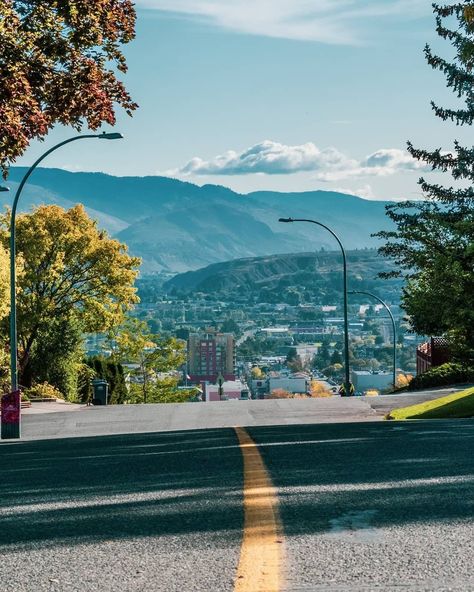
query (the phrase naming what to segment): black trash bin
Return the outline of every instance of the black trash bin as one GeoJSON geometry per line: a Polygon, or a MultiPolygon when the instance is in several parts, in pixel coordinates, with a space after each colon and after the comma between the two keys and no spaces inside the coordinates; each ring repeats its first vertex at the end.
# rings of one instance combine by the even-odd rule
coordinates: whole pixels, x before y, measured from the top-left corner
{"type": "Polygon", "coordinates": [[[103,379],[94,379],[92,382],[93,393],[92,404],[95,405],[107,405],[108,397],[108,383],[103,379]]]}

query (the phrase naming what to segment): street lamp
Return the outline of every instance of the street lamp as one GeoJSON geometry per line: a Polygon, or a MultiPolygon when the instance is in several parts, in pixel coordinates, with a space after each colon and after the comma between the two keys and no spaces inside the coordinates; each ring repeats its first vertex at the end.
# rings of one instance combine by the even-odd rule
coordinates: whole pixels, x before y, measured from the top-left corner
{"type": "Polygon", "coordinates": [[[341,241],[334,231],[325,225],[317,221],[309,219],[280,218],[279,222],[285,223],[302,222],[306,222],[315,224],[327,230],[337,241],[341,249],[343,261],[343,281],[344,303],[344,353],[345,375],[344,383],[345,395],[349,396],[351,393],[350,370],[349,365],[349,338],[348,315],[348,303],[347,280],[347,260],[345,251],[341,241]]]}
{"type": "Polygon", "coordinates": [[[0,192],[7,192],[9,191],[9,187],[4,186],[0,186],[0,192]]]}
{"type": "Polygon", "coordinates": [[[50,154],[65,145],[78,140],[96,138],[104,140],[109,140],[122,139],[123,137],[120,133],[114,132],[108,133],[104,132],[99,134],[86,134],[72,137],[55,145],[39,157],[28,170],[22,179],[16,192],[12,206],[10,228],[10,359],[11,381],[11,390],[15,395],[18,408],[18,421],[8,424],[4,423],[2,413],[1,438],[20,438],[20,394],[18,390],[17,347],[16,304],[16,228],[15,228],[17,205],[22,191],[28,179],[37,166],[50,154]]]}
{"type": "Polygon", "coordinates": [[[387,311],[390,317],[392,323],[393,333],[393,388],[396,389],[396,346],[397,348],[396,339],[396,327],[395,320],[391,311],[390,307],[381,299],[377,296],[370,292],[364,291],[350,291],[349,294],[363,294],[371,297],[378,301],[381,305],[382,304],[387,311]]]}

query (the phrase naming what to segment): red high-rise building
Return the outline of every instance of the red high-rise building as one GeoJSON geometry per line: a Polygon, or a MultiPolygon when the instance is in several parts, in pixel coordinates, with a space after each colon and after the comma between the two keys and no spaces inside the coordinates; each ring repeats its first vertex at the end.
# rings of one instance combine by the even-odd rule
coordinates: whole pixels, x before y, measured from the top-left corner
{"type": "Polygon", "coordinates": [[[191,381],[195,382],[208,381],[212,383],[216,383],[218,376],[222,376],[225,380],[235,380],[235,341],[233,335],[214,332],[204,332],[206,333],[190,334],[188,341],[188,371],[191,381]]]}

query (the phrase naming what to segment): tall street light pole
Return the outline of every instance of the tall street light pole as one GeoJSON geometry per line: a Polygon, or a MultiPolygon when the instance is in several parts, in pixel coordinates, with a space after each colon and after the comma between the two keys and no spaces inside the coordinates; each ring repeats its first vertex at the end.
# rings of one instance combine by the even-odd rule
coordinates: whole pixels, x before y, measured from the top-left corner
{"type": "Polygon", "coordinates": [[[306,222],[315,224],[327,230],[337,241],[341,249],[343,261],[343,282],[344,304],[344,358],[345,372],[344,387],[346,396],[350,396],[351,392],[350,372],[349,361],[349,337],[348,314],[347,268],[347,260],[345,250],[341,241],[334,231],[322,223],[314,220],[306,219],[280,218],[279,222],[285,223],[302,222],[306,222]]]}
{"type": "Polygon", "coordinates": [[[387,311],[390,317],[392,323],[393,333],[393,388],[396,389],[396,357],[397,359],[396,350],[397,345],[396,340],[397,336],[396,331],[396,327],[395,320],[390,308],[384,301],[374,294],[370,292],[364,291],[350,291],[349,294],[361,294],[369,296],[373,298],[379,302],[387,311]]]}
{"type": "Polygon", "coordinates": [[[16,290],[16,214],[18,202],[23,189],[28,179],[38,165],[50,154],[65,145],[78,140],[95,138],[109,140],[119,139],[123,138],[122,134],[114,132],[110,133],[103,133],[99,134],[87,134],[72,137],[55,145],[38,158],[28,170],[22,179],[16,192],[13,203],[11,212],[10,233],[10,359],[11,381],[11,390],[18,408],[18,420],[7,423],[4,422],[4,415],[2,412],[1,434],[1,438],[20,438],[20,393],[18,389],[17,345],[16,290]]]}

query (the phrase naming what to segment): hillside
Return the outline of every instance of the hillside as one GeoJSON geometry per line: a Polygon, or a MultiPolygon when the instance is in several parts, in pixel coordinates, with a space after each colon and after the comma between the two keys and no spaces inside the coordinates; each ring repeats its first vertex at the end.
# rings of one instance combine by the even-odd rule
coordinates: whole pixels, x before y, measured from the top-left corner
{"type": "MultiPolygon", "coordinates": [[[[278,223],[278,218],[287,216],[315,218],[332,227],[341,237],[347,249],[361,249],[378,245],[371,233],[391,226],[384,212],[385,203],[365,200],[351,195],[324,191],[296,193],[258,192],[242,195],[220,186],[206,185],[201,187],[174,179],[162,177],[116,177],[99,173],[74,173],[62,170],[41,168],[33,173],[20,205],[24,211],[40,203],[55,203],[67,207],[79,202],[83,203],[99,224],[119,239],[127,243],[132,253],[143,258],[143,273],[169,271],[177,273],[201,268],[212,263],[234,259],[292,252],[306,252],[324,247],[327,251],[335,248],[334,239],[325,231],[310,224],[286,225],[278,223]]],[[[12,167],[8,182],[13,190],[26,170],[21,167],[12,167]]],[[[11,194],[0,194],[3,204],[10,204],[11,194]]]]}
{"type": "MultiPolygon", "coordinates": [[[[330,299],[341,291],[342,283],[342,263],[341,254],[336,252],[318,252],[277,255],[253,258],[248,258],[210,265],[202,269],[177,275],[163,285],[163,290],[168,291],[218,293],[224,296],[235,294],[253,294],[257,296],[262,293],[282,294],[285,290],[297,288],[319,294],[319,299],[323,304],[326,297],[330,299]]],[[[377,278],[378,272],[390,270],[390,264],[379,256],[375,250],[364,250],[347,252],[349,285],[350,289],[381,291],[387,296],[393,293],[398,300],[400,280],[387,281],[377,278]]]]}

